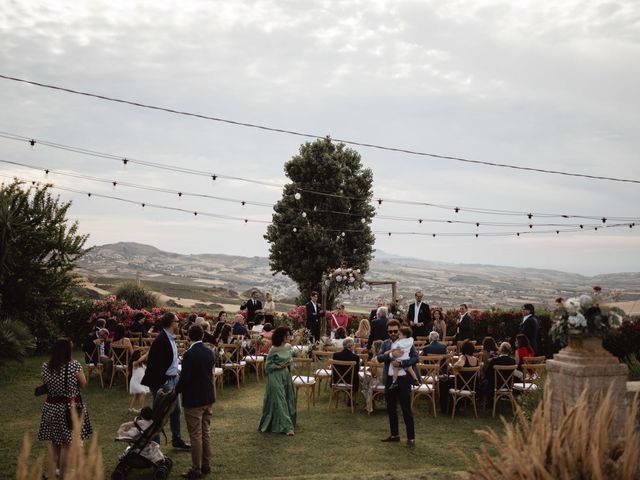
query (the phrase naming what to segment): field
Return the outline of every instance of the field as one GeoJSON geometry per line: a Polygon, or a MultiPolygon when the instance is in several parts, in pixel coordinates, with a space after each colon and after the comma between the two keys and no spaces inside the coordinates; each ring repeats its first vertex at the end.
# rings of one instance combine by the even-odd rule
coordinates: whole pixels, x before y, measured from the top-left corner
{"type": "MultiPolygon", "coordinates": [[[[381,444],[380,440],[388,435],[388,420],[381,404],[370,417],[361,409],[354,414],[341,402],[338,408],[328,406],[328,393],[323,389],[315,406],[308,412],[302,398],[299,403],[296,436],[291,438],[274,434],[262,434],[256,431],[261,411],[264,381],[257,383],[252,373],[241,390],[227,384],[214,407],[212,438],[214,461],[212,478],[229,480],[253,478],[270,479],[328,479],[348,477],[354,479],[457,479],[465,477],[466,464],[462,451],[477,452],[482,440],[473,431],[487,426],[500,429],[500,422],[481,410],[479,419],[474,419],[471,410],[464,411],[453,420],[440,416],[435,419],[428,413],[423,400],[415,408],[417,446],[415,450],[407,450],[403,444],[381,444]]],[[[45,444],[36,440],[43,397],[33,397],[33,388],[40,384],[39,372],[43,357],[29,358],[24,364],[9,364],[1,368],[0,400],[3,406],[0,415],[3,432],[0,442],[0,479],[15,478],[16,459],[26,432],[34,442],[33,460],[45,452],[45,444]]],[[[112,441],[118,425],[132,417],[127,411],[130,399],[121,383],[117,388],[101,390],[97,377],[93,376],[88,387],[83,393],[94,430],[99,437],[105,468],[105,479],[109,477],[125,445],[112,441]]],[[[175,451],[163,444],[162,448],[175,462],[171,478],[178,478],[190,465],[190,453],[175,451]]],[[[149,478],[137,473],[130,478],[149,478]]],[[[187,438],[185,422],[182,422],[183,434],[187,438]]],[[[401,436],[405,435],[401,422],[401,436]]]]}

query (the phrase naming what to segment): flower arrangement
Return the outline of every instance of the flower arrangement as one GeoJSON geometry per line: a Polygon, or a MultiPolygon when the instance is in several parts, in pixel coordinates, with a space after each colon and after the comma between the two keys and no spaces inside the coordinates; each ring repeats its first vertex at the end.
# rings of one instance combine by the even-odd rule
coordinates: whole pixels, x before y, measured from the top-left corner
{"type": "Polygon", "coordinates": [[[366,284],[360,270],[361,269],[353,268],[340,267],[335,269],[331,269],[324,273],[322,279],[322,285],[328,292],[337,293],[348,291],[352,289],[358,289],[364,287],[366,284]]]}
{"type": "Polygon", "coordinates": [[[583,294],[578,297],[566,299],[560,298],[556,299],[557,308],[554,312],[554,322],[549,332],[552,339],[562,344],[566,344],[568,334],[575,333],[590,336],[603,337],[610,332],[619,328],[623,322],[625,314],[620,308],[600,305],[603,299],[602,287],[594,286],[592,295],[583,294]]]}
{"type": "Polygon", "coordinates": [[[291,338],[291,345],[305,345],[309,343],[312,338],[312,334],[310,330],[305,328],[301,328],[293,331],[291,338]]]}
{"type": "Polygon", "coordinates": [[[290,318],[293,325],[304,325],[306,322],[306,305],[302,305],[297,307],[291,308],[287,313],[288,317],[290,318]]]}

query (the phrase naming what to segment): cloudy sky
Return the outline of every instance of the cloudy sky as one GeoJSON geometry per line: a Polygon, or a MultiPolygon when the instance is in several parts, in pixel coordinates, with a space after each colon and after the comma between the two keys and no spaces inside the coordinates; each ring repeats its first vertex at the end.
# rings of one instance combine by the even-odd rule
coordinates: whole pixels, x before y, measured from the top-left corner
{"type": "MultiPolygon", "coordinates": [[[[640,117],[640,4],[635,1],[293,1],[101,1],[81,2],[0,0],[0,74],[216,117],[363,142],[484,161],[640,180],[640,117]]],[[[587,274],[640,270],[640,226],[545,235],[458,237],[403,235],[399,233],[508,232],[528,231],[526,215],[498,216],[464,211],[471,208],[639,219],[640,185],[504,169],[358,147],[365,166],[373,170],[375,197],[461,207],[461,211],[385,202],[378,214],[430,219],[479,221],[481,227],[410,221],[373,220],[377,250],[445,262],[494,264],[558,269],[587,274]],[[520,226],[485,226],[485,222],[512,222],[520,226]]],[[[137,159],[278,184],[286,182],[282,166],[297,150],[303,138],[132,107],[0,79],[0,132],[137,159]]],[[[263,225],[154,209],[59,190],[62,199],[74,201],[71,213],[93,244],[138,240],[174,252],[267,255],[263,225]]],[[[247,201],[274,203],[281,195],[279,188],[226,179],[216,180],[119,162],[0,138],[0,160],[35,166],[38,170],[0,162],[0,175],[45,181],[44,169],[247,201]]],[[[57,186],[186,209],[244,218],[270,220],[270,208],[133,189],[49,173],[47,180],[57,186]]],[[[598,224],[593,220],[534,219],[534,230],[556,230],[536,223],[598,224]]]]}

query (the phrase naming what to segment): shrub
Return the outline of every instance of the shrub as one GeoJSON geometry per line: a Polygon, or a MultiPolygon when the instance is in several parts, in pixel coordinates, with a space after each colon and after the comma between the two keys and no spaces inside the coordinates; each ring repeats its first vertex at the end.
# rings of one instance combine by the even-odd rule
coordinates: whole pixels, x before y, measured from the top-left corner
{"type": "Polygon", "coordinates": [[[628,367],[628,381],[640,381],[640,360],[636,353],[630,355],[630,356],[626,362],[628,367]]]}
{"type": "Polygon", "coordinates": [[[600,403],[590,399],[586,388],[575,405],[563,412],[555,430],[551,418],[549,390],[545,392],[543,403],[536,410],[530,423],[520,411],[517,422],[513,424],[503,418],[504,432],[501,436],[491,429],[476,432],[485,438],[496,452],[491,454],[486,446],[481,446],[481,453],[475,454],[476,464],[468,459],[473,478],[488,480],[526,480],[561,479],[607,480],[611,479],[630,480],[637,479],[640,472],[640,432],[635,428],[638,409],[638,398],[634,401],[630,409],[623,432],[613,431],[611,427],[614,413],[621,407],[613,403],[611,390],[600,403]]]}
{"type": "Polygon", "coordinates": [[[140,285],[135,282],[125,282],[118,287],[116,291],[116,298],[119,300],[124,300],[128,305],[130,307],[134,309],[147,309],[159,306],[158,305],[158,296],[142,285],[140,285]]]}
{"type": "Polygon", "coordinates": [[[21,361],[35,349],[35,340],[28,327],[20,321],[9,319],[0,320],[0,359],[5,360],[10,359],[21,361]]]}

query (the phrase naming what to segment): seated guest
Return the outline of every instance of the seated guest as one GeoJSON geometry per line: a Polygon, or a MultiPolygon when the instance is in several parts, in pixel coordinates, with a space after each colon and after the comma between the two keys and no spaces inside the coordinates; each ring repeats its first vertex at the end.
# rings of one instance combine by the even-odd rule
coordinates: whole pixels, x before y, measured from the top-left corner
{"type": "Polygon", "coordinates": [[[203,343],[215,344],[216,337],[210,332],[211,327],[208,321],[202,317],[197,317],[193,323],[193,325],[200,326],[203,330],[203,340],[202,338],[203,343]]]}
{"type": "Polygon", "coordinates": [[[365,345],[370,335],[371,331],[371,326],[367,318],[364,318],[360,321],[358,329],[355,334],[355,340],[357,345],[361,346],[365,345]]]}
{"type": "Polygon", "coordinates": [[[130,333],[140,333],[142,337],[148,337],[147,328],[145,324],[146,319],[145,314],[141,312],[137,312],[132,319],[132,323],[129,329],[130,333]]]}
{"type": "Polygon", "coordinates": [[[267,355],[272,345],[272,341],[271,340],[273,332],[273,327],[271,323],[266,323],[262,331],[260,336],[263,338],[263,342],[259,349],[259,354],[263,355],[267,355]]]}
{"type": "Polygon", "coordinates": [[[181,327],[181,331],[188,332],[191,326],[195,324],[195,322],[198,317],[199,316],[195,313],[190,313],[186,318],[183,323],[181,327]]]}
{"type": "Polygon", "coordinates": [[[498,356],[492,358],[488,363],[484,379],[481,383],[480,392],[487,395],[487,397],[492,401],[494,389],[494,369],[493,367],[497,365],[504,366],[516,365],[516,361],[511,356],[511,345],[507,342],[502,342],[498,350],[498,356]]]}
{"type": "Polygon", "coordinates": [[[98,333],[98,338],[93,342],[97,347],[97,359],[92,357],[92,362],[96,364],[99,363],[103,365],[105,378],[110,378],[113,370],[113,361],[110,357],[110,347],[109,332],[106,328],[102,328],[98,333]]]}
{"type": "Polygon", "coordinates": [[[115,326],[115,334],[111,343],[110,348],[119,348],[128,350],[128,354],[131,355],[134,349],[130,339],[125,336],[125,328],[123,324],[120,323],[115,326]]]}
{"type": "Polygon", "coordinates": [[[518,369],[516,372],[516,377],[520,380],[522,377],[522,365],[525,357],[534,357],[535,353],[530,347],[529,340],[527,336],[523,334],[518,334],[516,337],[516,346],[515,359],[518,369]]]}
{"type": "Polygon", "coordinates": [[[338,328],[342,328],[346,330],[348,322],[348,316],[344,310],[344,305],[340,305],[337,310],[329,315],[330,323],[331,328],[332,332],[336,332],[338,328]]]}
{"type": "Polygon", "coordinates": [[[227,324],[225,324],[222,328],[219,335],[216,340],[216,344],[222,343],[226,343],[227,344],[232,342],[233,338],[232,329],[231,325],[227,324]]]}
{"type": "Polygon", "coordinates": [[[223,327],[228,323],[222,321],[218,321],[215,326],[213,333],[213,336],[216,341],[219,337],[223,327]]]}
{"type": "MultiPolygon", "coordinates": [[[[359,376],[360,358],[354,352],[355,344],[353,338],[348,337],[343,339],[342,344],[343,349],[333,354],[332,359],[340,361],[352,361],[356,362],[351,380],[353,393],[358,392],[359,380],[359,376]]],[[[335,383],[339,381],[337,371],[344,375],[349,366],[341,366],[337,365],[334,374],[332,381],[335,383]]]]}
{"type": "Polygon", "coordinates": [[[498,354],[498,347],[493,337],[488,336],[483,339],[482,358],[483,363],[486,364],[490,361],[489,360],[498,354]]]}
{"type": "Polygon", "coordinates": [[[338,347],[342,347],[343,345],[343,341],[345,340],[346,336],[346,331],[344,328],[340,327],[336,330],[334,339],[332,341],[332,345],[338,347]]]}
{"type": "Polygon", "coordinates": [[[104,329],[106,323],[104,319],[101,318],[96,320],[96,323],[94,327],[87,335],[83,344],[83,350],[87,355],[92,356],[95,350],[96,345],[95,341],[99,338],[99,334],[100,330],[104,329]]]}
{"type": "Polygon", "coordinates": [[[374,341],[379,340],[386,340],[388,337],[387,331],[388,313],[387,307],[382,306],[377,309],[376,317],[371,323],[371,332],[369,338],[367,342],[367,348],[370,349],[374,341]]]}
{"type": "Polygon", "coordinates": [[[242,335],[246,338],[250,338],[250,334],[245,324],[245,317],[241,314],[235,314],[235,321],[233,325],[232,330],[233,335],[242,335]]]}
{"type": "Polygon", "coordinates": [[[457,362],[453,365],[454,369],[469,367],[476,367],[479,365],[479,361],[474,355],[475,350],[474,346],[471,342],[467,340],[462,345],[461,350],[461,354],[457,362]]]}
{"type": "Polygon", "coordinates": [[[432,331],[429,335],[429,339],[430,343],[423,348],[422,355],[447,355],[447,348],[445,344],[440,342],[440,337],[437,331],[432,331]]]}

